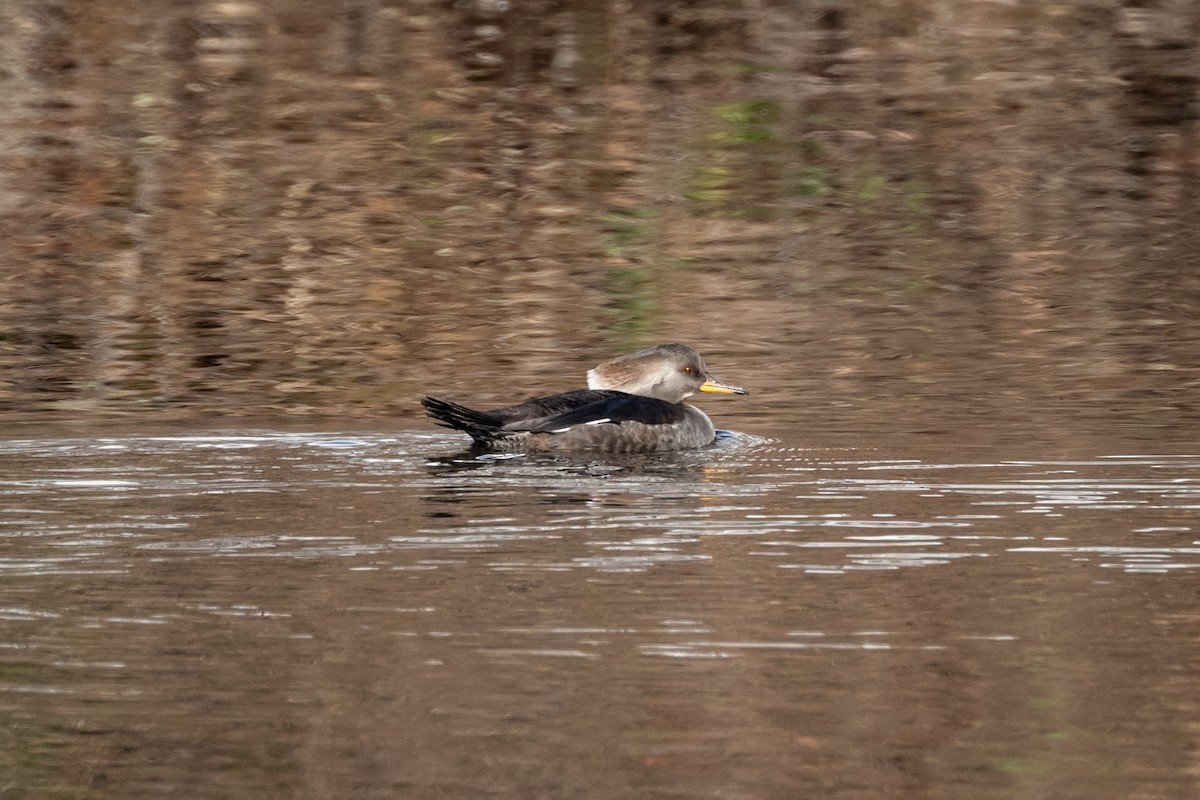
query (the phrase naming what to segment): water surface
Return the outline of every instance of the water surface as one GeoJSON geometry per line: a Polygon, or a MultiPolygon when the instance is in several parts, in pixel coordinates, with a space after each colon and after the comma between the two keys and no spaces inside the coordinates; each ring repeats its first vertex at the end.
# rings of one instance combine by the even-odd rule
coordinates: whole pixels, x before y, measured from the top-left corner
{"type": "Polygon", "coordinates": [[[160,433],[43,430],[0,443],[0,700],[7,780],[30,796],[348,797],[1065,797],[1194,797],[1195,702],[1200,685],[1195,602],[1200,556],[1200,452],[1179,442],[1142,450],[1137,442],[1054,452],[1035,442],[1001,451],[945,437],[828,437],[813,444],[730,434],[708,451],[625,461],[476,458],[454,434],[416,430],[164,430],[160,433]]]}

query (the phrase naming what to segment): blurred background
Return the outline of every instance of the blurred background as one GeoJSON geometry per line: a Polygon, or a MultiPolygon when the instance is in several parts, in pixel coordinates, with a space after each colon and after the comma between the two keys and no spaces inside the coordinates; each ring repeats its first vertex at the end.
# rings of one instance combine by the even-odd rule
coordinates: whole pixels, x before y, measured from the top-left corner
{"type": "Polygon", "coordinates": [[[719,378],[757,390],[747,401],[723,405],[741,424],[875,427],[994,418],[1055,429],[1066,417],[1162,427],[1196,422],[1200,224],[1197,147],[1200,7],[1189,0],[796,0],[611,0],[199,0],[183,2],[28,0],[0,4],[0,413],[9,419],[284,415],[417,418],[419,394],[433,390],[482,404],[582,385],[584,370],[608,356],[664,340],[693,344],[719,378]]]}

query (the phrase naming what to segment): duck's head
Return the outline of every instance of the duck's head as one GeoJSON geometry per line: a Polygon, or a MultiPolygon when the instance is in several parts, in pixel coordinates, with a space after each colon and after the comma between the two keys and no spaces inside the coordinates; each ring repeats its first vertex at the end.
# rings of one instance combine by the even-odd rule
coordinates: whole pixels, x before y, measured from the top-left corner
{"type": "Polygon", "coordinates": [[[704,392],[745,395],[749,392],[744,388],[723,384],[711,378],[700,355],[692,348],[679,344],[662,344],[604,362],[587,372],[589,389],[615,390],[677,403],[698,392],[704,392]]]}

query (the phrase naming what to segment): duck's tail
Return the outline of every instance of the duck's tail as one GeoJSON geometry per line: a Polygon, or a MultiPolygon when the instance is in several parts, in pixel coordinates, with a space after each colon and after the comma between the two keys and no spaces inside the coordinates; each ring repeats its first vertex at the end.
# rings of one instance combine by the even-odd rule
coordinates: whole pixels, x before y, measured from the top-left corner
{"type": "Polygon", "coordinates": [[[420,400],[428,416],[435,420],[439,425],[467,433],[479,444],[490,445],[505,436],[502,431],[503,421],[499,416],[487,412],[477,411],[441,398],[427,396],[420,400]]]}

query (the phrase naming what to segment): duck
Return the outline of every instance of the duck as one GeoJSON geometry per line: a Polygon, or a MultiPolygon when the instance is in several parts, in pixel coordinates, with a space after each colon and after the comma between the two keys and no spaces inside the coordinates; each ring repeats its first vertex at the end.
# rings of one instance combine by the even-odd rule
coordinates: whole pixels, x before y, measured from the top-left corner
{"type": "Polygon", "coordinates": [[[712,444],[717,432],[710,418],[701,410],[682,401],[697,393],[748,395],[748,389],[715,381],[698,352],[686,345],[673,343],[658,345],[605,361],[587,372],[587,388],[531,398],[507,407],[479,411],[439,397],[426,396],[420,400],[428,416],[438,425],[467,433],[477,448],[504,451],[587,451],[605,453],[638,454],[698,449],[712,444]]]}

